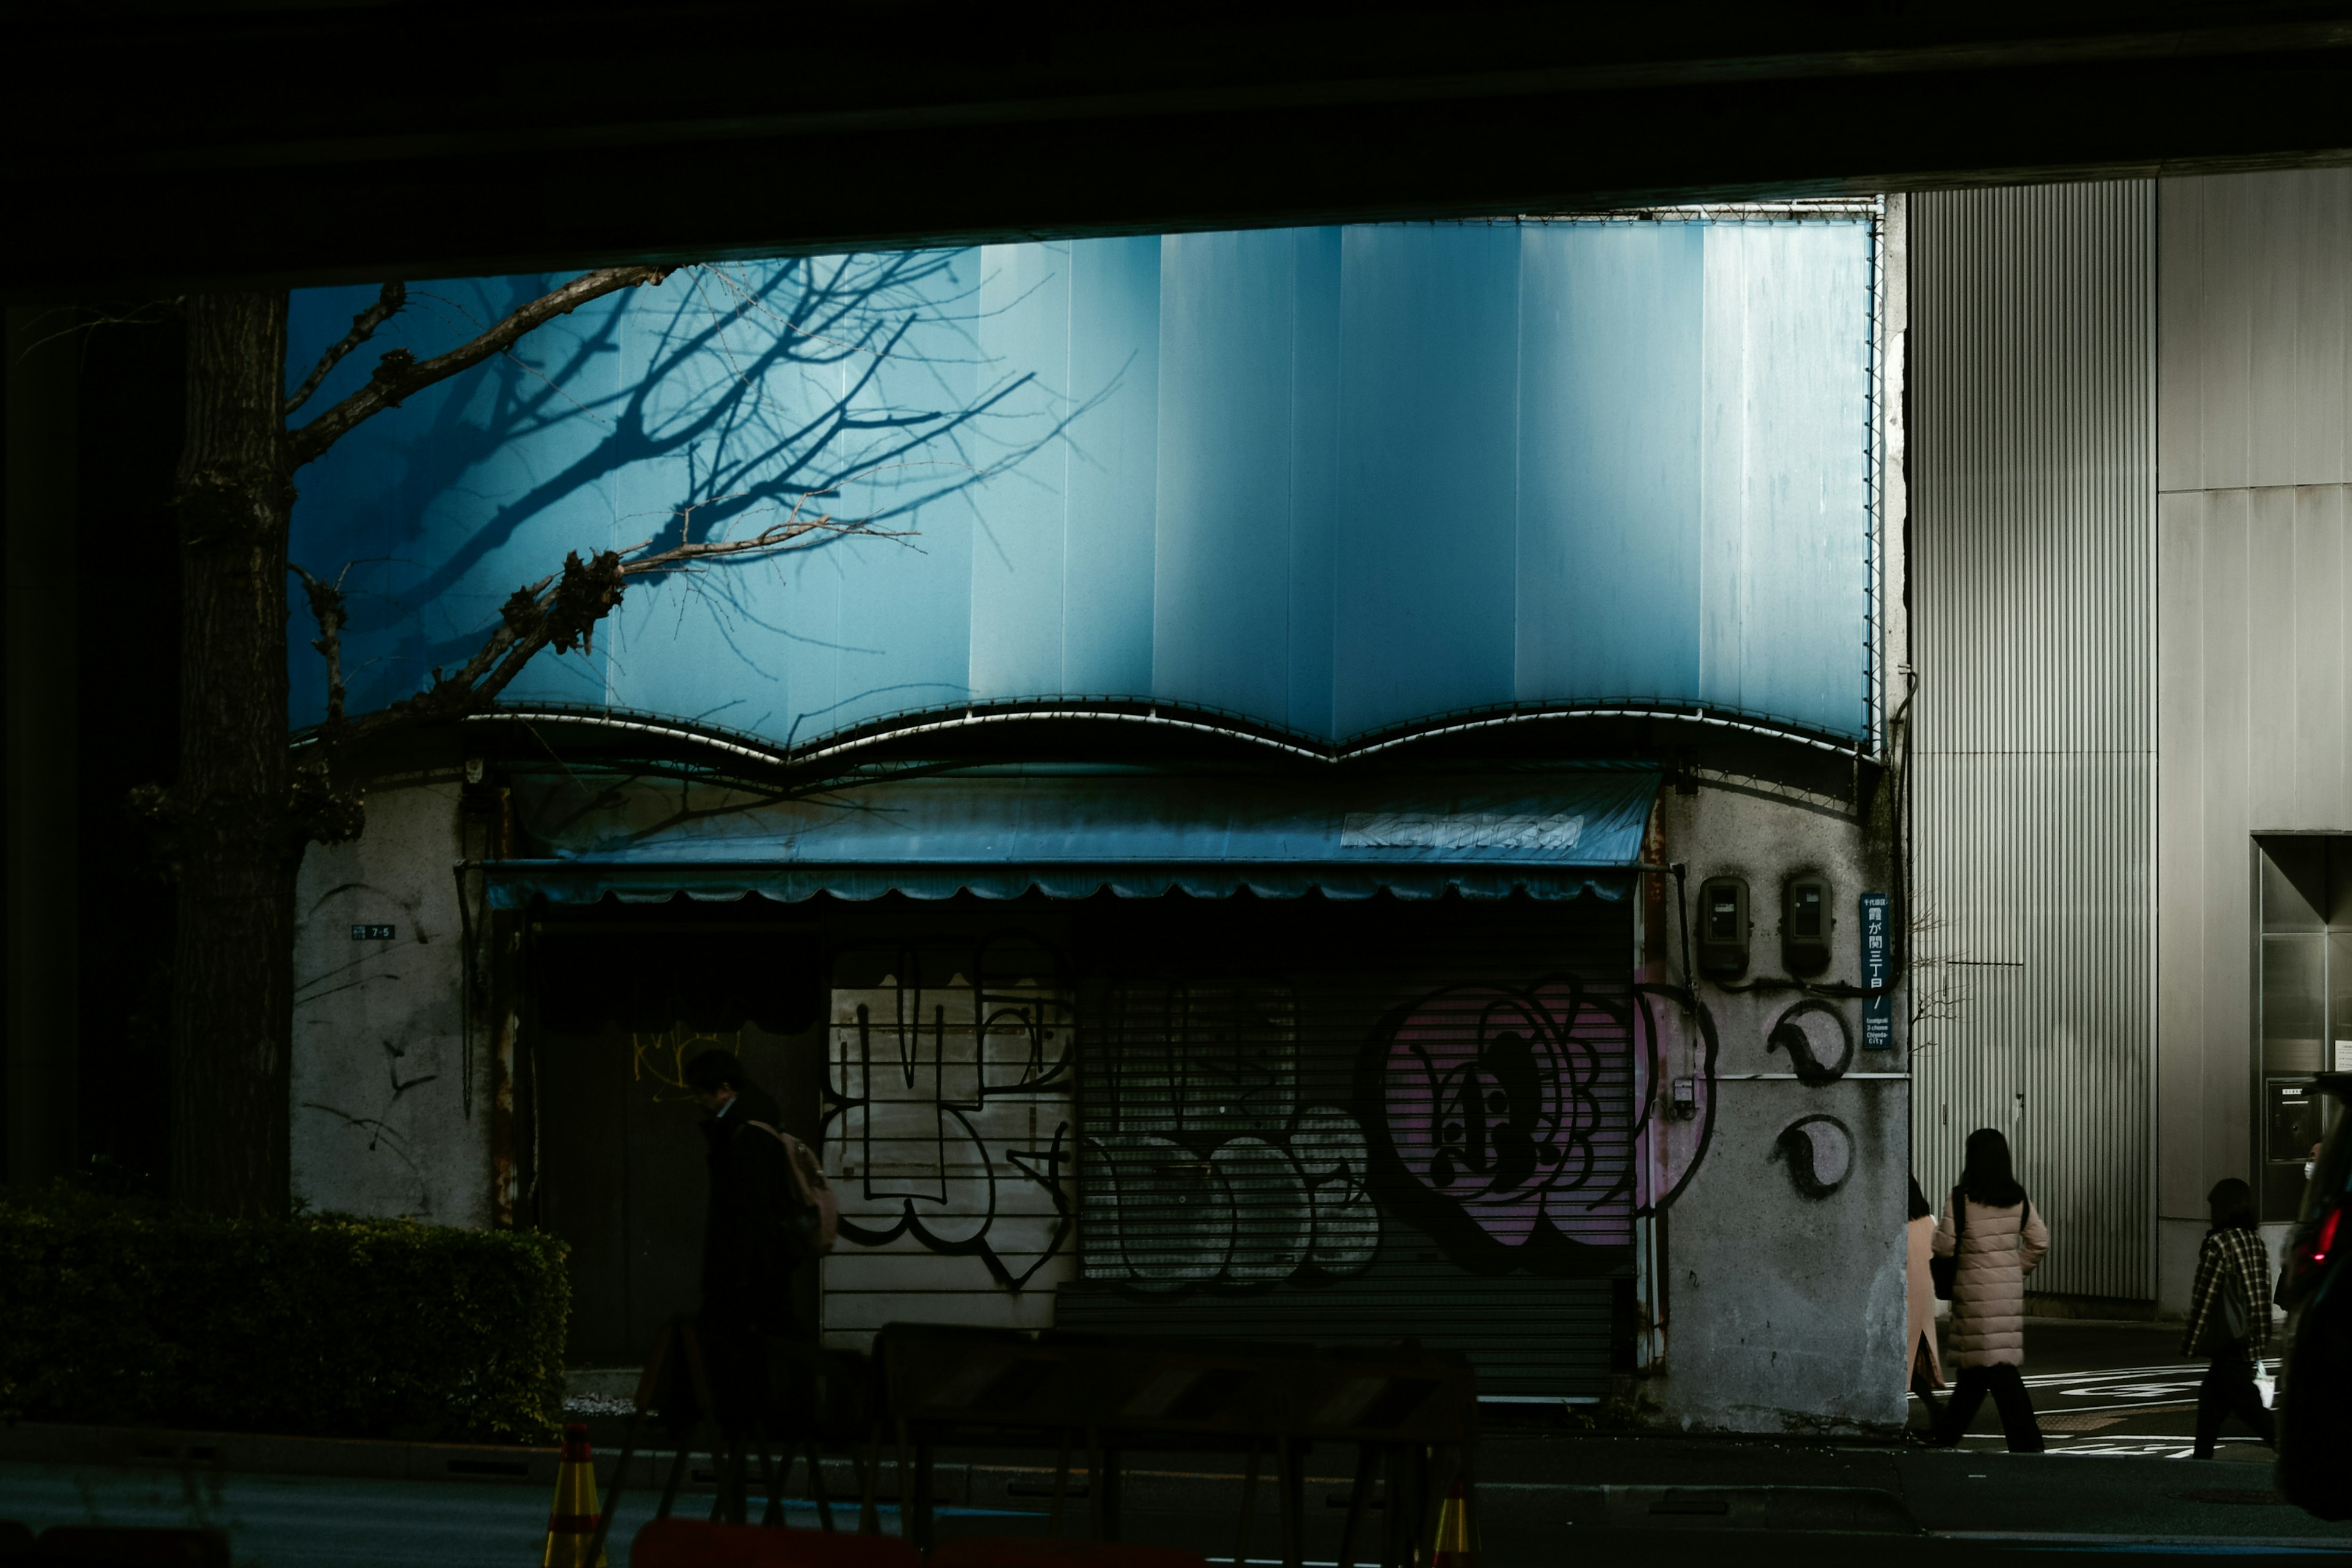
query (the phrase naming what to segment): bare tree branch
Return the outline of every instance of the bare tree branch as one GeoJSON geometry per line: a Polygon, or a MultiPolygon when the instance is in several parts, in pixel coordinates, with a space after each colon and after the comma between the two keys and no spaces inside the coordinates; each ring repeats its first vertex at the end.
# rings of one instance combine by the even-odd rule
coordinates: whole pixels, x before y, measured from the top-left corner
{"type": "Polygon", "coordinates": [[[674,268],[667,267],[634,266],[590,271],[515,310],[468,342],[420,363],[404,348],[383,355],[369,384],[292,432],[289,439],[289,468],[298,468],[318,458],[343,435],[374,415],[399,405],[406,397],[499,353],[543,324],[600,297],[624,288],[661,283],[674,268]]]}
{"type": "Polygon", "coordinates": [[[312,614],[320,633],[310,644],[325,660],[328,687],[328,724],[340,725],[345,711],[345,686],[341,661],[341,632],[349,616],[340,584],[327,584],[297,563],[289,563],[289,570],[302,581],[312,614]]]}
{"type": "Polygon", "coordinates": [[[1921,1030],[1960,1023],[1968,1015],[1974,1000],[1964,972],[1979,966],[1980,962],[1955,955],[1943,947],[1951,924],[1937,910],[1923,903],[1916,905],[1907,931],[1911,992],[1910,1023],[1914,1053],[1928,1050],[1944,1042],[1918,1038],[1921,1030]]]}
{"type": "MultiPolygon", "coordinates": [[[[652,539],[620,551],[568,553],[561,572],[518,588],[502,606],[500,619],[478,649],[453,674],[436,667],[428,689],[353,721],[344,720],[339,639],[344,617],[341,593],[298,567],[322,633],[313,644],[330,661],[329,718],[322,737],[331,742],[370,739],[417,723],[450,719],[488,708],[541,649],[593,651],[594,627],[620,604],[627,578],[688,570],[705,561],[778,552],[814,542],[813,535],[854,535],[892,539],[911,538],[913,530],[877,530],[861,521],[842,521],[829,515],[802,516],[798,504],[783,520],[739,540],[687,540],[667,549],[644,553],[652,539]]],[[[690,533],[692,513],[709,501],[678,511],[680,535],[690,533]]]]}
{"type": "Polygon", "coordinates": [[[404,283],[396,281],[383,282],[377,300],[353,317],[352,328],[342,339],[325,353],[305,381],[285,402],[282,412],[285,416],[291,416],[317,390],[338,363],[368,339],[377,328],[404,308],[406,298],[404,283]]]}

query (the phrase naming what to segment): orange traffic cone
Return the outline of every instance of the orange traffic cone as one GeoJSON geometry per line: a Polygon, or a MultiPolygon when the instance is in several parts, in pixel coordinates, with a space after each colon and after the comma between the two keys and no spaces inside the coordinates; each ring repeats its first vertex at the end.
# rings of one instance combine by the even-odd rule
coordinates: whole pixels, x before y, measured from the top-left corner
{"type": "MultiPolygon", "coordinates": [[[[551,1509],[542,1568],[591,1568],[587,1554],[596,1531],[599,1511],[592,1450],[584,1423],[567,1424],[551,1509]]],[[[600,1549],[592,1568],[606,1568],[606,1556],[600,1549]]]]}
{"type": "Polygon", "coordinates": [[[1439,1511],[1431,1560],[1431,1568],[1470,1568],[1476,1559],[1463,1479],[1456,1478],[1439,1511]]]}

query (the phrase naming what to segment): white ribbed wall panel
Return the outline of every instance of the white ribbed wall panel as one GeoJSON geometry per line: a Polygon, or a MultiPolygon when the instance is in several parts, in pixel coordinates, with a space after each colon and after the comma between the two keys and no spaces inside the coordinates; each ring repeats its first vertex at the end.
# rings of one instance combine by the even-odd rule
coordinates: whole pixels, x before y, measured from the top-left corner
{"type": "Polygon", "coordinates": [[[2224,1177],[2257,1178],[2253,836],[2283,832],[2352,833],[2352,168],[2164,179],[2159,185],[2159,1307],[2185,1310],[2212,1184],[2224,1177]]]}
{"type": "Polygon", "coordinates": [[[1912,832],[1922,1016],[1915,1026],[1914,1171],[1940,1210],[1971,1128],[1992,1125],[2010,1135],[2020,1175],[2051,1225],[2054,1245],[2031,1288],[2053,1294],[2147,1300],[2153,1296],[2155,468],[2154,186],[2146,181],[1925,195],[1912,199],[1910,386],[1911,584],[1917,687],[1912,832]]]}

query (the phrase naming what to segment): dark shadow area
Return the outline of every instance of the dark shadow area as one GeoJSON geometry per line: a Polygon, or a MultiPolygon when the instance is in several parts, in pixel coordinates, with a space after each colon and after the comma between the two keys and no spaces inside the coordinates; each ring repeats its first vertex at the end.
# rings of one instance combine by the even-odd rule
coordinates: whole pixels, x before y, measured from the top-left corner
{"type": "Polygon", "coordinates": [[[107,1192],[161,1194],[167,1167],[170,987],[176,894],[147,832],[127,810],[129,792],[141,784],[168,784],[176,773],[178,751],[180,600],[179,543],[170,498],[184,420],[184,330],[175,315],[145,323],[87,327],[80,335],[79,512],[75,561],[80,705],[74,766],[79,779],[79,1124],[82,1175],[107,1192]]]}

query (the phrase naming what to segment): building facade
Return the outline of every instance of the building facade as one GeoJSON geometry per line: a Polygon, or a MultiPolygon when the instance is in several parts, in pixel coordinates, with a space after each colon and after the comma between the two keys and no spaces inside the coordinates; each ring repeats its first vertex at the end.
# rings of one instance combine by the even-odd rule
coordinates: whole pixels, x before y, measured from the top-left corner
{"type": "MultiPolygon", "coordinates": [[[[516,365],[355,434],[310,476],[296,517],[296,559],[352,590],[353,708],[396,698],[475,647],[506,595],[573,551],[787,530],[788,552],[636,582],[589,647],[541,659],[493,710],[377,756],[366,834],[305,860],[295,1071],[297,1188],[312,1205],[551,1229],[572,1244],[575,1360],[625,1363],[692,1293],[702,1178],[682,1064],[712,1045],[738,1052],[827,1163],[845,1224],[806,1307],[845,1346],[893,1320],[1361,1342],[1408,1335],[1473,1354],[1491,1397],[1623,1401],[1659,1423],[1745,1430],[1885,1430],[1903,1420],[1904,1200],[1912,1110],[1902,832],[1909,737],[1899,373],[1906,306],[1902,204],[1825,203],[1530,222],[1175,236],[701,268],[572,317],[516,365]]],[[[448,315],[492,314],[537,288],[527,279],[452,286],[448,315]]],[[[298,301],[297,359],[354,307],[327,291],[298,301]]],[[[323,677],[296,658],[296,719],[316,721],[323,677]]]]}
{"type": "Polygon", "coordinates": [[[2232,1175],[2253,1183],[2274,1242],[2302,1198],[2302,1163],[2320,1128],[2309,1076],[2352,1056],[2352,171],[2330,170],[1921,195],[1912,202],[1914,584],[1921,719],[1914,838],[1922,916],[1914,1134],[1923,1183],[1948,1187],[1969,1127],[2006,1130],[2056,1238],[2038,1283],[2052,1310],[2171,1314],[2185,1307],[2211,1184],[2232,1175]]]}

